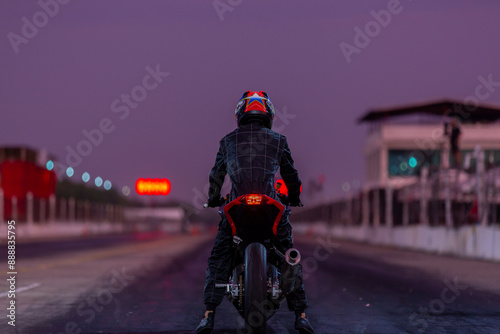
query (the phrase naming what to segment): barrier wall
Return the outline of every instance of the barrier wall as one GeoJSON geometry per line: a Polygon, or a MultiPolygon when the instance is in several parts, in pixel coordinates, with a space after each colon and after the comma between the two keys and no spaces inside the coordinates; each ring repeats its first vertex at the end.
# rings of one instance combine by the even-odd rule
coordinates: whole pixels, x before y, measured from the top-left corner
{"type": "MultiPolygon", "coordinates": [[[[25,241],[49,239],[55,239],[69,237],[82,237],[90,235],[108,234],[130,232],[137,232],[160,231],[167,233],[177,233],[182,231],[183,222],[173,222],[152,224],[147,222],[122,223],[112,222],[49,222],[44,224],[32,223],[16,223],[15,234],[16,232],[16,242],[21,243],[25,241]]],[[[7,226],[4,221],[3,225],[0,221],[0,244],[5,244],[7,241],[7,226]]]]}
{"type": "Polygon", "coordinates": [[[384,245],[429,252],[488,260],[500,261],[500,226],[466,226],[455,229],[441,226],[437,227],[423,226],[418,225],[392,228],[381,226],[376,228],[361,226],[329,226],[323,222],[315,223],[294,223],[294,233],[320,235],[331,234],[337,238],[365,242],[378,245],[384,245]]]}

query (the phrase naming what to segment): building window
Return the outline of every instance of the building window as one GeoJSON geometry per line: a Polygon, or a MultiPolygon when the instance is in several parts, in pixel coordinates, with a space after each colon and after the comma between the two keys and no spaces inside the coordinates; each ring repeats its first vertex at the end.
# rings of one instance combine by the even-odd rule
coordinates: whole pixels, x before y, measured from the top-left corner
{"type": "Polygon", "coordinates": [[[429,151],[413,150],[388,150],[388,176],[415,176],[420,173],[420,169],[424,166],[439,167],[441,152],[440,150],[429,151]]]}
{"type": "MultiPolygon", "coordinates": [[[[435,171],[439,168],[441,157],[441,150],[428,151],[414,150],[388,150],[388,176],[415,176],[419,175],[420,171],[423,166],[430,166],[431,172],[435,171]]],[[[485,149],[485,164],[486,168],[491,168],[500,165],[500,150],[495,150],[485,149]]],[[[476,160],[473,156],[473,150],[461,150],[466,171],[472,172],[475,170],[476,160]],[[470,159],[469,162],[465,160],[470,159]]],[[[452,156],[450,153],[449,158],[450,167],[452,164],[452,156]]]]}
{"type": "MultiPolygon", "coordinates": [[[[486,149],[484,152],[484,158],[485,158],[484,162],[487,169],[494,167],[500,166],[500,150],[496,150],[486,149]]],[[[463,162],[464,167],[470,171],[475,171],[476,161],[474,154],[474,150],[461,150],[463,162]]],[[[450,153],[450,165],[452,162],[452,156],[450,153]]]]}

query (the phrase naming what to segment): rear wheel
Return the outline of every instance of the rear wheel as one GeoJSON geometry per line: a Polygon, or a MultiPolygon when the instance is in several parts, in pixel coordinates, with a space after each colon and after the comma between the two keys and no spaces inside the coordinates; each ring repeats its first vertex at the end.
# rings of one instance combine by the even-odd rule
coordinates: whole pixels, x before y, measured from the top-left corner
{"type": "Polygon", "coordinates": [[[252,334],[265,334],[267,327],[266,309],[267,307],[267,260],[266,249],[261,243],[251,243],[245,250],[245,262],[244,297],[245,309],[244,314],[247,327],[252,334]]]}

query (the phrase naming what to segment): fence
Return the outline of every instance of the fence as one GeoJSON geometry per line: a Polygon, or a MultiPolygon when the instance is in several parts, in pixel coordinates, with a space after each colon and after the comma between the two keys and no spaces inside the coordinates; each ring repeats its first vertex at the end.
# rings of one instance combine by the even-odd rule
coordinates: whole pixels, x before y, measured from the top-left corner
{"type": "Polygon", "coordinates": [[[99,222],[103,221],[114,222],[119,222],[123,221],[124,215],[123,213],[124,209],[121,205],[93,202],[86,200],[79,200],[71,197],[69,198],[62,197],[57,199],[54,194],[47,199],[34,198],[30,192],[25,198],[4,198],[0,188],[0,217],[4,217],[5,208],[9,208],[8,212],[11,213],[9,218],[22,222],[33,222],[42,223],[52,221],[82,221],[89,222],[94,221],[99,222]]]}
{"type": "Polygon", "coordinates": [[[445,169],[433,172],[428,176],[428,170],[423,168],[421,174],[416,183],[397,189],[392,189],[390,182],[383,188],[374,188],[349,195],[342,199],[294,213],[294,220],[307,222],[322,221],[332,225],[344,225],[383,226],[414,225],[458,227],[477,223],[483,226],[500,222],[500,167],[491,168],[486,170],[479,165],[475,170],[467,172],[461,169],[445,169]]]}

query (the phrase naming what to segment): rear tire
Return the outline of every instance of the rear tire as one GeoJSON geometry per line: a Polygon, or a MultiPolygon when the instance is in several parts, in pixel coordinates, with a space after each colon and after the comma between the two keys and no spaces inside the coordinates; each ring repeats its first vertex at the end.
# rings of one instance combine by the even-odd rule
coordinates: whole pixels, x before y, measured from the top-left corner
{"type": "Polygon", "coordinates": [[[265,310],[267,307],[267,258],[266,249],[261,243],[251,243],[245,250],[245,257],[244,296],[245,309],[244,313],[245,321],[250,334],[265,334],[267,329],[267,315],[265,310]]]}

